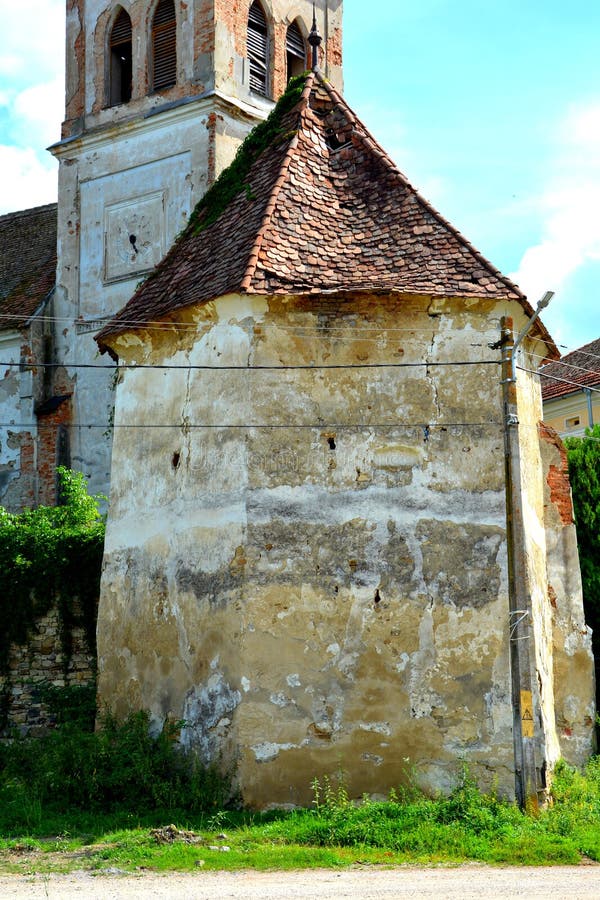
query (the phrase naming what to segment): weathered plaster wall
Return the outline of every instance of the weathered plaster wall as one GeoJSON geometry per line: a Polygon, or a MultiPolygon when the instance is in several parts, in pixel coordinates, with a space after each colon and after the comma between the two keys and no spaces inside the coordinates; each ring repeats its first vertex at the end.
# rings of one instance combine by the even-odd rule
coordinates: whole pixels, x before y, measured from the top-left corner
{"type": "MultiPolygon", "coordinates": [[[[21,425],[32,413],[31,404],[27,404],[23,393],[22,376],[18,367],[3,364],[0,368],[0,402],[3,418],[3,424],[0,428],[0,505],[12,506],[11,497],[15,490],[14,482],[19,480],[21,465],[21,443],[26,437],[21,425]]],[[[22,337],[19,332],[2,332],[0,336],[0,348],[3,360],[16,363],[20,361],[22,337]]]]}
{"type": "Polygon", "coordinates": [[[55,151],[60,156],[57,287],[54,302],[54,315],[62,322],[55,335],[57,358],[64,362],[66,375],[74,382],[72,456],[75,467],[83,471],[89,479],[91,492],[109,492],[111,433],[109,427],[113,404],[113,374],[102,366],[93,337],[100,324],[125,304],[140,281],[160,260],[186,222],[193,205],[207,189],[208,122],[209,106],[201,107],[182,107],[158,119],[82,138],[55,151]],[[98,368],[77,368],[80,363],[98,363],[98,368]],[[136,238],[135,249],[130,242],[131,234],[136,238]]]}
{"type": "Polygon", "coordinates": [[[113,480],[98,631],[100,696],[120,714],[139,706],[149,708],[157,724],[170,715],[188,721],[181,738],[207,758],[235,759],[245,801],[252,804],[309,802],[311,778],[344,767],[352,794],[386,792],[413,763],[424,787],[448,788],[463,758],[484,784],[496,778],[507,795],[514,789],[509,667],[502,422],[499,366],[436,368],[421,362],[494,358],[486,344],[499,336],[491,304],[412,297],[294,300],[231,297],[189,312],[193,328],[120,338],[117,348],[123,361],[174,363],[184,369],[127,369],[118,390],[116,424],[163,425],[144,432],[118,428],[114,443],[113,480]],[[416,368],[320,369],[319,365],[368,363],[419,363],[416,368]],[[247,371],[247,365],[300,365],[307,369],[247,371]],[[218,371],[186,368],[189,364],[242,367],[218,371]]]}
{"type": "Polygon", "coordinates": [[[594,692],[594,662],[591,645],[591,632],[584,620],[581,581],[566,451],[556,432],[544,423],[539,428],[544,477],[544,519],[548,560],[548,587],[552,621],[552,672],[555,712],[561,755],[571,764],[581,766],[589,756],[593,748],[593,729],[595,713],[594,692]]]}
{"type": "Polygon", "coordinates": [[[43,359],[43,329],[41,324],[35,320],[21,331],[0,331],[0,352],[3,363],[0,367],[0,405],[2,409],[2,423],[0,427],[0,504],[12,512],[19,512],[24,508],[35,506],[51,493],[46,466],[41,464],[44,458],[44,449],[39,445],[48,439],[38,427],[36,412],[37,404],[43,399],[45,384],[43,368],[32,365],[43,359]]]}
{"type": "Polygon", "coordinates": [[[535,360],[525,355],[517,372],[521,489],[523,511],[525,546],[525,565],[530,607],[529,627],[524,633],[530,637],[534,723],[539,751],[536,768],[541,769],[545,760],[550,770],[560,756],[560,747],[555,725],[554,697],[552,671],[552,609],[548,599],[546,535],[544,525],[544,482],[538,431],[538,425],[542,417],[541,396],[538,377],[530,373],[535,370],[535,360]]]}

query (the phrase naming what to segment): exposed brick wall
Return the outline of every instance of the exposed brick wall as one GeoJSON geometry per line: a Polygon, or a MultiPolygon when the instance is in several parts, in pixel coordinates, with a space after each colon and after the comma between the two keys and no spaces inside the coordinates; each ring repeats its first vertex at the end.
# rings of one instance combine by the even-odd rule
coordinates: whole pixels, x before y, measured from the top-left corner
{"type": "MultiPolygon", "coordinates": [[[[165,100],[172,101],[202,93],[211,86],[209,74],[198,61],[215,55],[217,36],[216,21],[230,36],[233,53],[243,59],[247,55],[247,19],[252,0],[197,0],[193,7],[186,3],[176,3],[178,47],[191,39],[193,58],[193,71],[183,71],[180,52],[177,84],[161,93],[165,100]]],[[[93,39],[93,60],[85,60],[84,0],[67,0],[67,81],[66,120],[63,126],[63,138],[80,130],[86,106],[85,89],[86,64],[93,67],[93,97],[88,99],[94,116],[106,108],[107,101],[107,87],[105,83],[107,69],[105,57],[109,34],[115,19],[118,6],[107,1],[95,24],[93,39]]],[[[313,6],[306,0],[300,3],[263,0],[262,6],[269,26],[270,42],[270,95],[275,100],[285,91],[287,76],[286,50],[285,46],[287,27],[298,17],[305,32],[310,26],[313,6]]],[[[132,98],[127,107],[128,116],[136,113],[136,103],[141,109],[149,93],[149,59],[151,52],[151,20],[156,4],[143,0],[132,0],[124,6],[131,18],[134,48],[132,98]]],[[[322,64],[342,68],[342,29],[330,23],[331,30],[322,53],[322,64]]],[[[227,71],[219,73],[234,78],[234,55],[223,64],[227,71]]],[[[319,28],[323,28],[323,11],[319,10],[319,28]]]]}
{"type": "Polygon", "coordinates": [[[42,505],[55,505],[57,501],[56,476],[56,467],[62,462],[59,458],[58,437],[59,428],[62,424],[69,429],[72,419],[72,407],[71,398],[67,397],[54,411],[38,415],[38,503],[42,505]]]}
{"type": "Polygon", "coordinates": [[[557,432],[542,421],[539,425],[540,439],[555,447],[559,454],[560,464],[548,466],[547,481],[550,491],[550,500],[556,507],[559,513],[562,524],[566,526],[574,523],[573,507],[568,470],[568,463],[566,450],[557,432]]]}
{"type": "Polygon", "coordinates": [[[66,80],[66,98],[65,121],[62,126],[62,138],[68,137],[77,131],[76,123],[83,117],[85,100],[85,35],[83,25],[83,12],[84,0],[66,0],[67,27],[66,80]]]}
{"type": "Polygon", "coordinates": [[[77,627],[72,630],[72,652],[65,677],[60,636],[60,624],[57,610],[53,609],[38,621],[35,632],[26,645],[12,647],[9,678],[0,675],[0,696],[7,690],[9,695],[7,730],[17,728],[23,733],[33,730],[40,730],[52,724],[53,719],[45,705],[41,702],[39,689],[41,685],[52,685],[57,687],[77,685],[83,686],[94,683],[95,657],[89,653],[82,628],[77,627]]]}

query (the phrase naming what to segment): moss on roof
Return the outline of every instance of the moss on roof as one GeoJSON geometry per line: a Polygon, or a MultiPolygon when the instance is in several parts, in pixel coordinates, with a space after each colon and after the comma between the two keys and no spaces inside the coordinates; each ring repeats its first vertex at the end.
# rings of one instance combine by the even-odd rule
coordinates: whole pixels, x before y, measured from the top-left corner
{"type": "Polygon", "coordinates": [[[266,120],[255,127],[240,146],[232,163],[222,173],[196,206],[190,219],[188,229],[198,233],[208,227],[217,220],[237,195],[245,191],[248,199],[253,199],[250,186],[246,181],[252,166],[265,149],[282,139],[288,140],[290,132],[284,132],[281,126],[284,117],[300,100],[306,82],[307,72],[291,79],[286,90],[266,120]]]}

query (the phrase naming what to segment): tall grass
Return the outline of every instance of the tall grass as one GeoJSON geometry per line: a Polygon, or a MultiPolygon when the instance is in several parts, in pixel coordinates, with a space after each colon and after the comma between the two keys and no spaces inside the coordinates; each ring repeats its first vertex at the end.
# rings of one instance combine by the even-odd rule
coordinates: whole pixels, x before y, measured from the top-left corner
{"type": "Polygon", "coordinates": [[[216,769],[203,767],[194,756],[180,752],[175,741],[178,723],[168,723],[155,738],[150,735],[148,713],[138,711],[119,724],[110,714],[103,716],[99,730],[91,731],[77,721],[68,721],[41,737],[17,737],[0,744],[0,828],[5,834],[22,828],[39,830],[45,817],[67,816],[74,811],[93,813],[135,812],[139,815],[153,810],[195,812],[218,809],[225,804],[230,794],[230,781],[216,769]]]}
{"type": "Polygon", "coordinates": [[[346,865],[360,860],[372,862],[458,862],[468,860],[509,864],[576,864],[584,855],[600,862],[600,757],[593,758],[582,773],[561,762],[555,771],[549,806],[537,816],[523,814],[516,806],[491,793],[482,793],[464,770],[450,796],[428,797],[414,788],[391,793],[387,802],[351,801],[342,781],[325,778],[313,782],[314,801],[311,809],[263,814],[234,810],[227,804],[231,795],[231,780],[176,749],[177,724],[168,725],[157,737],[150,737],[148,715],[140,712],[121,723],[105,716],[102,729],[91,733],[78,721],[66,721],[44,738],[18,738],[0,745],[0,845],[10,850],[8,839],[44,841],[44,836],[67,834],[80,845],[95,843],[80,865],[167,868],[193,868],[199,860],[209,868],[289,868],[299,864],[346,865]],[[158,846],[150,826],[172,824],[198,833],[198,841],[177,846],[158,846]],[[227,831],[228,854],[215,846],[227,831]]]}

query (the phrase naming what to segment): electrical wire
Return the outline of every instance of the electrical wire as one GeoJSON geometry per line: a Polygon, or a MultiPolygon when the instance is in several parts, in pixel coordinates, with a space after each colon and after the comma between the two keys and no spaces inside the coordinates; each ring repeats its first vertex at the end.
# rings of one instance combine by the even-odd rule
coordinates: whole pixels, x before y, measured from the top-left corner
{"type": "Polygon", "coordinates": [[[0,423],[0,428],[14,428],[27,429],[61,427],[81,428],[85,429],[100,428],[106,431],[120,429],[168,429],[173,428],[183,430],[219,430],[223,429],[242,430],[263,429],[282,430],[280,429],[298,430],[353,431],[377,429],[384,430],[419,430],[429,432],[433,429],[502,427],[502,422],[458,422],[429,424],[424,422],[416,423],[338,423],[327,422],[312,424],[280,423],[235,423],[195,424],[186,422],[172,423],[131,424],[125,423],[57,423],[40,421],[36,423],[0,423]]]}
{"type": "MultiPolygon", "coordinates": [[[[563,360],[557,360],[550,364],[586,373],[589,375],[597,375],[600,381],[600,368],[597,370],[583,366],[581,366],[571,363],[564,362],[563,360]]],[[[546,358],[538,354],[528,354],[533,358],[542,360],[546,358]]],[[[539,370],[540,374],[544,375],[543,366],[539,370]]]]}
{"type": "MultiPolygon", "coordinates": [[[[271,329],[294,332],[299,331],[306,331],[320,334],[338,331],[358,330],[363,333],[386,334],[401,334],[430,333],[433,326],[426,328],[412,327],[408,328],[376,326],[354,325],[350,322],[345,325],[312,325],[292,324],[288,325],[271,322],[262,322],[256,321],[253,326],[253,330],[271,329]]],[[[119,326],[136,327],[146,330],[169,330],[182,331],[197,330],[203,324],[199,322],[176,322],[160,320],[152,320],[148,322],[132,319],[119,321],[119,326]]],[[[71,324],[75,326],[88,326],[100,329],[114,320],[113,315],[107,317],[86,321],[75,320],[71,317],[45,316],[36,317],[36,321],[60,324],[71,324]]],[[[0,319],[19,320],[26,322],[32,317],[0,313],[0,319]]],[[[493,318],[487,320],[489,325],[499,327],[500,319],[493,318]]]]}
{"type": "Polygon", "coordinates": [[[54,363],[32,363],[0,362],[0,366],[10,367],[54,369],[58,368],[77,369],[98,369],[117,372],[124,370],[151,369],[155,370],[214,371],[274,371],[297,370],[379,369],[386,368],[455,367],[478,365],[501,365],[502,360],[489,360],[435,361],[384,363],[332,364],[261,365],[238,366],[226,365],[188,364],[183,365],[167,364],[132,364],[106,365],[99,363],[82,363],[76,364],[54,363]]]}
{"type": "Polygon", "coordinates": [[[600,393],[600,388],[584,385],[579,382],[571,381],[567,379],[552,375],[539,370],[537,371],[531,370],[517,364],[517,368],[524,372],[567,384],[579,389],[584,388],[594,393],[600,393]]]}

